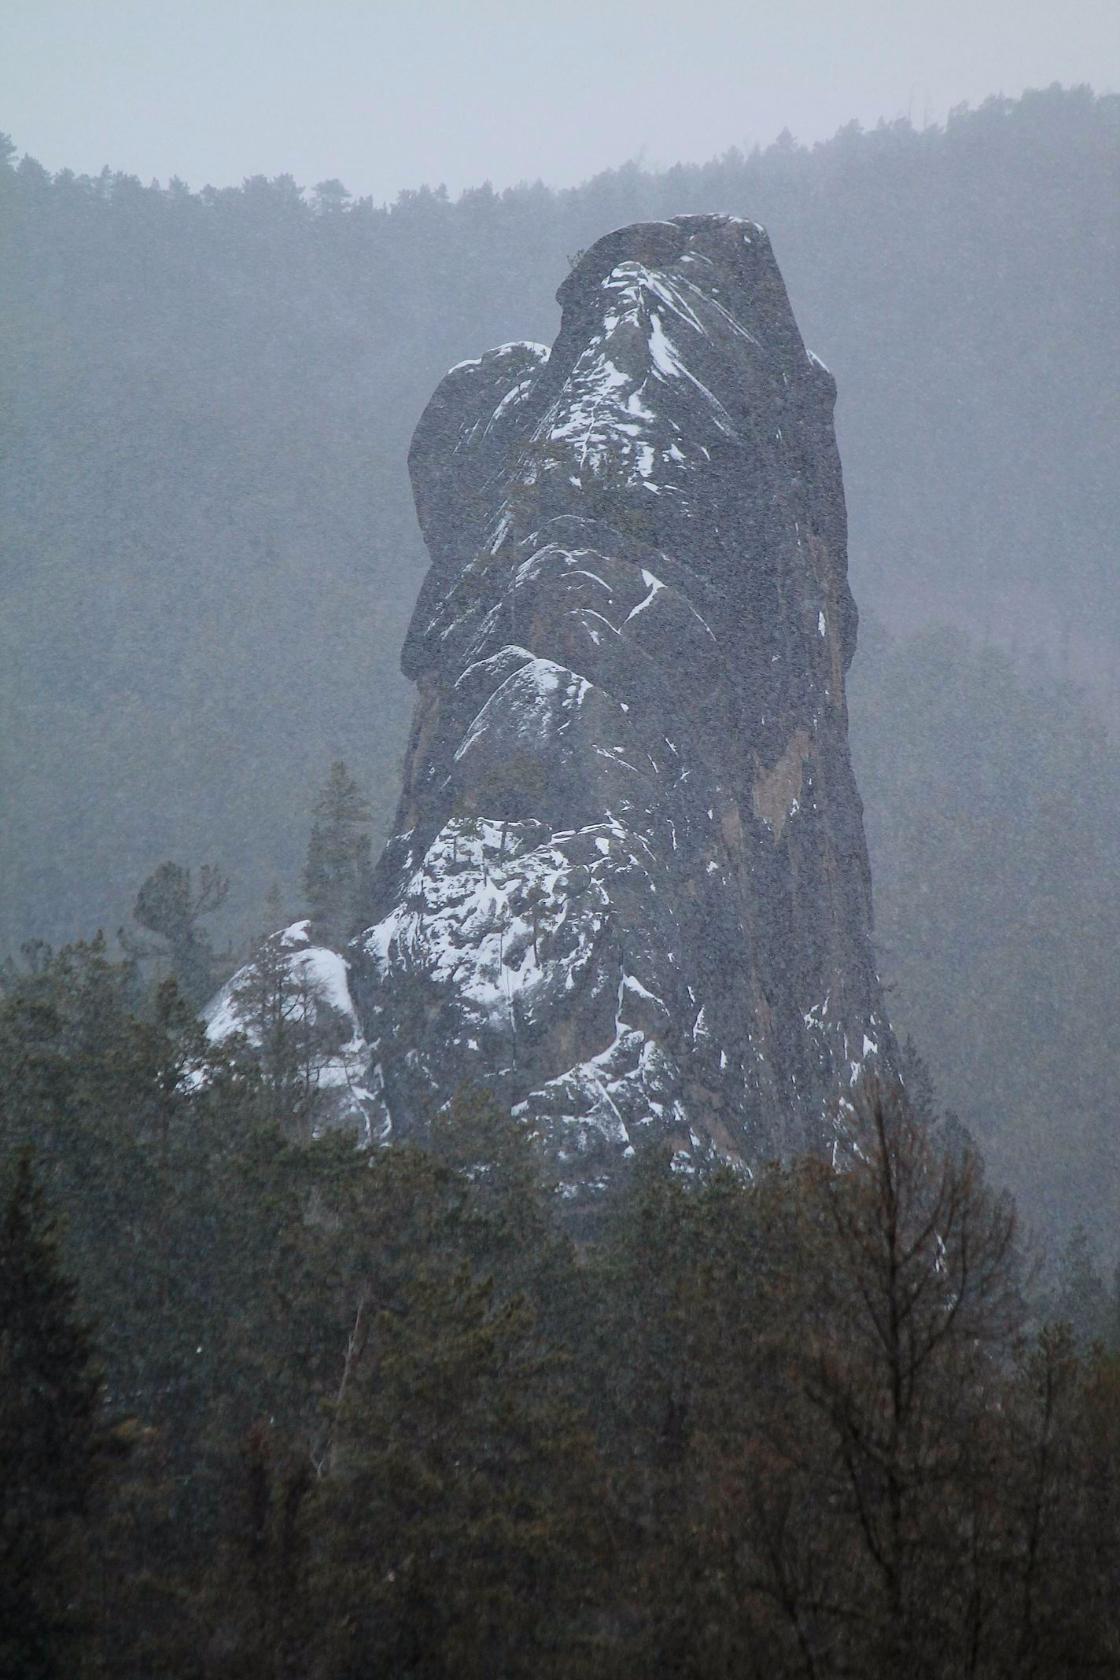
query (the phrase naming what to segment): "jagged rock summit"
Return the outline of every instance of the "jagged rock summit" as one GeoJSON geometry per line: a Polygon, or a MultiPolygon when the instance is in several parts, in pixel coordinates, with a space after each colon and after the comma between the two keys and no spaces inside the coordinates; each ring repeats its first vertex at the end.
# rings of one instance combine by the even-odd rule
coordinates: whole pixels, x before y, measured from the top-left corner
{"type": "Polygon", "coordinates": [[[644,1135],[667,1139],[683,1163],[719,1154],[750,1164],[834,1137],[837,1107],[863,1071],[890,1072],[895,1057],[870,948],[870,884],[861,808],[849,761],[844,682],[855,644],[856,614],[846,579],[846,512],[833,427],[834,379],[803,344],[765,231],[725,216],[685,216],[613,232],[584,253],[560,288],[562,326],[553,348],[512,343],[450,370],[417,426],[408,464],[431,563],[407,638],[402,666],[420,689],[397,822],[375,877],[377,921],[353,946],[354,996],[372,1057],[368,1080],[383,1136],[409,1137],[464,1084],[486,1085],[542,1134],[561,1176],[574,1189],[598,1186],[644,1135]]]}

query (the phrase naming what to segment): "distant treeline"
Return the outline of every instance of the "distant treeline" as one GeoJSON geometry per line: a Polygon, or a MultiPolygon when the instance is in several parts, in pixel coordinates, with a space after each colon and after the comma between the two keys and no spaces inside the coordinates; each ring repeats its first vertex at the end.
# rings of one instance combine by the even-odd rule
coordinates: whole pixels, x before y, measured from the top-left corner
{"type": "Polygon", "coordinates": [[[944,128],[851,127],[812,149],[783,138],[765,151],[650,174],[630,164],[574,189],[406,193],[390,208],[351,198],[337,181],[303,192],[285,176],[220,191],[45,171],[12,153],[0,169],[0,491],[6,562],[0,584],[0,708],[3,714],[0,953],[36,936],[59,942],[124,922],[139,885],[170,858],[185,868],[212,859],[231,880],[218,939],[261,927],[270,886],[293,899],[314,790],[331,760],[346,759],[372,798],[375,834],[389,821],[410,700],[396,664],[423,561],[404,466],[407,438],[445,367],[509,337],[555,335],[554,291],[576,253],[621,222],[691,210],[729,209],[767,223],[806,339],[836,371],[855,592],[866,617],[893,627],[892,648],[866,632],[853,677],[853,736],[876,877],[883,968],[897,1021],[927,1048],[942,1088],[1029,1200],[1028,1215],[1066,1223],[1076,1208],[1114,1243],[1117,1084],[1106,1014],[1115,991],[1110,927],[1120,816],[1112,751],[1061,676],[1081,670],[1107,707],[1119,634],[1112,572],[1120,486],[1115,472],[1120,99],[1056,88],[955,113],[944,128]],[[962,642],[908,642],[912,629],[938,618],[1018,650],[1016,670],[962,642]],[[1023,925],[1037,898],[1051,932],[1035,943],[1023,925]],[[1019,1008],[1019,962],[1030,964],[1030,1009],[1019,1008]],[[968,708],[948,704],[955,682],[968,689],[968,708]]]}
{"type": "Polygon", "coordinates": [[[461,1093],[419,1146],[360,1153],[345,1134],[297,1144],[282,1089],[243,1044],[208,1050],[171,986],[138,1011],[134,972],[93,945],[40,959],[10,982],[0,1010],[0,1671],[29,1680],[111,1675],[117,1680],[493,1680],[757,1677],[1076,1680],[1120,1666],[1120,1305],[1073,1247],[1047,1323],[1032,1300],[1010,1200],[991,1189],[959,1129],[930,1112],[919,1067],[908,1071],[908,1098],[871,1089],[839,1133],[837,1159],[684,1180],[657,1154],[642,1155],[611,1196],[566,1223],[527,1136],[482,1093],[461,1093]]]}

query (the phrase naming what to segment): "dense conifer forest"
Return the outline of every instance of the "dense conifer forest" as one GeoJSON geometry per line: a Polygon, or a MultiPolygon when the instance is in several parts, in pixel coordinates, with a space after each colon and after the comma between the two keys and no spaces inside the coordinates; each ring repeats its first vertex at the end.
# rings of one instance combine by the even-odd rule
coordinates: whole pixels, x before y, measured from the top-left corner
{"type": "Polygon", "coordinates": [[[954,113],[942,129],[897,123],[660,172],[626,164],[577,188],[406,192],[390,207],[280,177],[222,190],[47,172],[9,146],[0,164],[3,576],[0,580],[0,706],[5,714],[0,933],[0,1675],[225,1680],[546,1676],[1067,1677],[1120,1670],[1120,1321],[1115,954],[1120,938],[1120,633],[1114,590],[1119,99],[1058,87],[954,113]],[[767,224],[806,338],[835,371],[861,644],[850,681],[851,740],[874,875],[877,947],[892,1020],[907,1044],[905,1091],[867,1085],[835,1156],[681,1176],[653,1149],[602,1202],[566,1208],[526,1138],[482,1091],[463,1090],[413,1145],[369,1152],[320,1127],[315,1065],[335,1044],[261,938],[299,912],[336,949],[361,925],[373,856],[392,816],[410,701],[397,659],[424,562],[403,463],[416,416],[447,366],[504,339],[554,336],[556,281],[604,230],[636,220],[717,208],[767,224]],[[248,951],[261,949],[244,1035],[208,1043],[198,1012],[248,951]]]}
{"type": "Polygon", "coordinates": [[[1120,1657],[1115,1578],[1120,1562],[1120,1309],[1075,1244],[1048,1315],[1036,1303],[1011,1200],[988,1182],[961,1129],[931,1112],[920,1065],[908,1068],[909,1102],[869,1089],[838,1159],[683,1179],[654,1151],[574,1226],[541,1174],[531,1141],[480,1093],[463,1092],[417,1146],[361,1153],[344,1133],[306,1143],[243,1040],[216,1054],[169,985],[137,1011],[134,971],[91,944],[12,976],[0,1012],[0,1113],[6,1160],[0,1216],[0,1440],[7,1476],[0,1540],[0,1666],[11,1675],[232,1676],[697,1675],[1070,1677],[1113,1671],[1120,1657]]]}

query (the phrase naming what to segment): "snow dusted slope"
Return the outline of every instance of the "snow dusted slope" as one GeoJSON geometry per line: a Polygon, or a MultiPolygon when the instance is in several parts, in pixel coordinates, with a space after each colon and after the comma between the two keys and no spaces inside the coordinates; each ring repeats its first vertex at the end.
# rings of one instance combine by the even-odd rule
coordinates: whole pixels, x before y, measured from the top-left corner
{"type": "Polygon", "coordinates": [[[765,233],[754,224],[716,215],[634,226],[609,235],[585,254],[559,291],[564,321],[554,348],[512,344],[451,370],[420,421],[409,457],[419,516],[432,559],[403,654],[419,696],[397,826],[377,872],[378,921],[354,946],[355,993],[386,1135],[407,1136],[466,1081],[486,1084],[542,1132],[571,1187],[599,1185],[643,1133],[664,1136],[684,1161],[714,1154],[750,1162],[828,1138],[837,1103],[865,1068],[888,1072],[895,1055],[871,958],[869,878],[861,810],[848,759],[844,677],[855,646],[856,614],[847,585],[845,506],[832,424],[835,383],[802,343],[765,233]]]}
{"type": "Polygon", "coordinates": [[[339,1125],[356,1129],[364,1141],[375,1142],[382,1111],[379,1097],[365,1085],[370,1057],[349,990],[349,963],[339,952],[311,941],[310,923],[303,919],[269,937],[253,960],[243,966],[217,994],[203,1013],[207,1035],[215,1044],[241,1033],[260,1060],[266,1076],[291,1088],[293,1110],[300,1109],[312,1132],[339,1125]]]}

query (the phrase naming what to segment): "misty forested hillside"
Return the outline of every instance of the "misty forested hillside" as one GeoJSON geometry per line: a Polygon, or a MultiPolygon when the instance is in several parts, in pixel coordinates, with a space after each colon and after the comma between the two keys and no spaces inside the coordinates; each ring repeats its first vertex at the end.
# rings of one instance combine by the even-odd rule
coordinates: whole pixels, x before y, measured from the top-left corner
{"type": "Polygon", "coordinates": [[[1008,655],[943,628],[894,639],[866,620],[851,689],[852,746],[873,869],[879,959],[895,1030],[912,1033],[932,1068],[940,1095],[966,1117],[1000,1182],[1012,1184],[1025,1214],[1054,1242],[1080,1221],[1092,1229],[1109,1259],[1116,1256],[1120,1183],[1120,1050],[1115,1031],[1120,914],[1120,752],[1080,693],[1043,668],[1016,670],[1008,655]]]}
{"type": "Polygon", "coordinates": [[[1111,1147],[1118,1087],[1108,1035],[1115,943],[1109,931],[1120,817],[1114,754],[1095,719],[1113,717],[1120,623],[1114,602],[1119,100],[1055,89],[957,114],[943,130],[894,125],[653,174],[628,165],[576,189],[405,193],[390,209],[351,199],[336,181],[303,193],[286,177],[224,191],[46,174],[28,158],[0,170],[5,571],[0,602],[4,800],[0,950],[35,935],[58,941],[124,921],[140,881],[163,860],[214,861],[234,876],[229,930],[259,924],[272,881],[293,901],[314,792],[332,759],[347,759],[388,823],[411,698],[396,663],[423,564],[404,465],[407,438],[446,366],[507,338],[554,336],[556,275],[604,230],[682,211],[732,210],[767,224],[806,340],[833,368],[850,517],[852,585],[860,608],[891,631],[866,638],[852,677],[853,748],[867,815],[885,977],[895,1021],[931,1058],[939,1085],[1042,1213],[1106,1220],[1115,1200],[1111,1147]],[[1091,685],[1087,700],[1062,684],[1072,674],[1091,685]],[[908,639],[942,620],[951,633],[908,639]]]}

